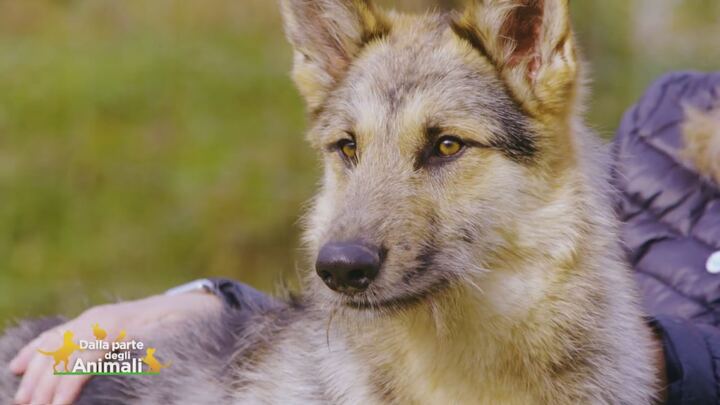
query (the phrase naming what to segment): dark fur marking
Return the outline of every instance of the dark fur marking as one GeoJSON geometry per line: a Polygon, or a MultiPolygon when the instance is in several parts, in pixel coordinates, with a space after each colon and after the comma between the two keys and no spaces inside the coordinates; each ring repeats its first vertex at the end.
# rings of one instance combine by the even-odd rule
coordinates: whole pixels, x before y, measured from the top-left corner
{"type": "Polygon", "coordinates": [[[418,276],[428,271],[433,265],[435,256],[437,255],[437,250],[429,248],[424,248],[414,261],[416,265],[413,269],[409,271],[404,273],[402,278],[404,283],[408,285],[411,284],[413,279],[418,276]]]}
{"type": "Polygon", "coordinates": [[[507,110],[496,111],[499,122],[502,129],[502,133],[496,134],[491,141],[491,146],[503,152],[509,158],[518,162],[528,162],[537,152],[536,139],[536,135],[529,127],[526,116],[518,111],[507,110]]]}
{"type": "MultiPolygon", "coordinates": [[[[483,147],[490,147],[499,151],[512,160],[519,163],[529,163],[537,152],[536,135],[529,127],[527,116],[516,110],[509,100],[507,104],[496,105],[493,111],[501,130],[495,132],[487,145],[467,141],[468,146],[483,147]]],[[[438,128],[428,128],[426,132],[428,141],[426,146],[419,151],[415,159],[414,167],[415,171],[426,166],[431,157],[436,139],[442,134],[442,130],[438,128]]],[[[459,159],[461,153],[454,157],[459,159]]]]}
{"type": "Polygon", "coordinates": [[[562,48],[565,44],[570,38],[571,37],[571,33],[570,29],[566,29],[566,30],[558,41],[553,50],[557,53],[561,53],[562,48]]]}
{"type": "Polygon", "coordinates": [[[401,79],[392,84],[392,87],[385,92],[385,97],[388,102],[390,110],[392,114],[396,113],[408,95],[415,93],[425,85],[429,83],[435,83],[446,79],[447,75],[443,73],[423,73],[413,69],[417,62],[417,57],[414,53],[409,60],[404,63],[410,68],[405,72],[405,76],[401,79]]]}
{"type": "Polygon", "coordinates": [[[369,31],[363,31],[361,39],[361,48],[366,46],[371,43],[375,41],[381,40],[386,37],[389,33],[389,28],[385,27],[381,30],[369,31]]]}
{"type": "Polygon", "coordinates": [[[434,248],[425,248],[422,252],[416,259],[418,263],[417,269],[417,273],[421,274],[425,272],[433,265],[435,256],[437,255],[437,250],[434,248]]]}
{"type": "MultiPolygon", "coordinates": [[[[513,105],[509,106],[503,102],[500,108],[495,108],[494,111],[502,129],[502,133],[495,134],[490,146],[501,151],[512,160],[519,162],[528,161],[537,151],[534,135],[527,125],[527,113],[521,103],[503,80],[499,78],[509,99],[513,105]]],[[[470,23],[456,19],[451,19],[450,26],[455,34],[468,42],[484,57],[498,69],[498,63],[488,51],[479,34],[476,27],[470,23]]]]}
{"type": "Polygon", "coordinates": [[[483,56],[496,66],[496,61],[487,49],[486,45],[482,40],[476,27],[462,20],[452,19],[450,22],[450,26],[454,33],[460,38],[466,41],[483,56]]]}
{"type": "Polygon", "coordinates": [[[374,372],[370,374],[371,384],[375,387],[374,391],[383,401],[383,403],[390,404],[395,404],[399,402],[397,396],[390,385],[387,384],[387,382],[392,380],[385,371],[375,368],[374,372]]]}
{"type": "Polygon", "coordinates": [[[381,264],[384,263],[387,257],[389,250],[385,244],[383,244],[380,246],[379,253],[379,259],[381,264]]]}
{"type": "Polygon", "coordinates": [[[425,129],[425,135],[426,141],[424,146],[418,151],[414,160],[414,164],[413,166],[416,171],[427,165],[433,154],[436,141],[441,136],[443,132],[442,128],[434,127],[429,127],[425,129]]]}
{"type": "Polygon", "coordinates": [[[432,236],[437,233],[438,223],[437,215],[434,212],[428,215],[428,235],[431,235],[429,240],[422,244],[422,247],[420,251],[413,261],[414,267],[410,270],[404,273],[401,280],[407,285],[411,284],[413,279],[418,276],[425,273],[434,265],[435,257],[438,254],[438,250],[435,246],[435,242],[432,236]]]}
{"type": "Polygon", "coordinates": [[[387,91],[386,96],[388,103],[390,107],[389,108],[392,113],[396,112],[400,104],[401,94],[400,89],[396,88],[392,88],[387,91]]]}
{"type": "MultiPolygon", "coordinates": [[[[404,273],[402,279],[406,285],[410,285],[414,278],[428,271],[434,265],[434,259],[438,252],[437,248],[435,246],[435,242],[432,238],[424,244],[420,252],[414,260],[415,266],[412,270],[404,273]]],[[[437,226],[437,217],[435,213],[429,214],[428,223],[429,235],[436,235],[437,226]]]]}
{"type": "Polygon", "coordinates": [[[461,233],[462,231],[462,239],[465,243],[472,244],[475,242],[475,238],[473,234],[470,229],[466,228],[462,228],[461,233]]]}
{"type": "Polygon", "coordinates": [[[317,121],[317,120],[323,113],[326,110],[327,106],[326,104],[322,104],[317,107],[308,111],[308,122],[312,123],[317,121]]]}

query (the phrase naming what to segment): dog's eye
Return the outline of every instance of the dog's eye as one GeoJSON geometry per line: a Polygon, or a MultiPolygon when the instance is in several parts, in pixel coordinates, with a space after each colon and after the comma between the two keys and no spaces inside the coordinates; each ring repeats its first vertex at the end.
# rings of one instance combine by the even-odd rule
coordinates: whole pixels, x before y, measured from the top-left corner
{"type": "Polygon", "coordinates": [[[351,140],[341,140],[338,144],[338,148],[343,155],[345,157],[350,160],[355,160],[357,155],[357,147],[355,142],[351,140]]]}
{"type": "Polygon", "coordinates": [[[457,154],[463,149],[464,145],[462,141],[457,138],[453,136],[442,136],[437,142],[435,146],[435,155],[443,157],[450,157],[457,154]]]}

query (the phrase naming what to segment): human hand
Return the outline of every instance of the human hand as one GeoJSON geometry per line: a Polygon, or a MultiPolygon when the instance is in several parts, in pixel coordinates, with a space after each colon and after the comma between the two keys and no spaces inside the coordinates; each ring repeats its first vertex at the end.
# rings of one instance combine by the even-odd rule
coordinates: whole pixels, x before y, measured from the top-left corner
{"type": "MultiPolygon", "coordinates": [[[[221,309],[221,303],[218,298],[210,294],[193,292],[176,295],[158,295],[138,300],[98,306],[88,309],[75,319],[46,331],[25,346],[10,363],[9,368],[16,374],[24,374],[14,400],[18,404],[68,404],[74,402],[86,382],[90,379],[90,375],[54,375],[52,371],[54,362],[52,357],[40,354],[37,349],[48,351],[57,347],[62,340],[63,332],[69,330],[74,331],[76,340],[95,340],[92,325],[97,323],[107,334],[107,340],[112,341],[123,335],[126,340],[143,338],[156,333],[158,328],[194,315],[221,309]]],[[[96,359],[105,354],[101,351],[83,351],[76,354],[87,360],[96,359]]]]}

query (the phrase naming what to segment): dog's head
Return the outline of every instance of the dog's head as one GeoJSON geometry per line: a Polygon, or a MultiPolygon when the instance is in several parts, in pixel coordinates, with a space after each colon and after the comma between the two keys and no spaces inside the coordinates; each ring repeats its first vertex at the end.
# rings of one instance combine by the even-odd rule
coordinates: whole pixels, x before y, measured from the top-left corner
{"type": "Polygon", "coordinates": [[[412,16],[381,12],[366,0],[282,0],[286,30],[295,52],[294,78],[307,103],[311,122],[308,140],[321,153],[325,168],[322,188],[308,217],[306,238],[317,267],[311,279],[319,298],[350,307],[368,309],[406,307],[462,281],[478,285],[490,267],[521,254],[517,247],[525,243],[518,229],[538,223],[541,210],[573,163],[570,129],[576,98],[577,66],[575,46],[568,18],[567,0],[474,0],[463,13],[412,16]]]}

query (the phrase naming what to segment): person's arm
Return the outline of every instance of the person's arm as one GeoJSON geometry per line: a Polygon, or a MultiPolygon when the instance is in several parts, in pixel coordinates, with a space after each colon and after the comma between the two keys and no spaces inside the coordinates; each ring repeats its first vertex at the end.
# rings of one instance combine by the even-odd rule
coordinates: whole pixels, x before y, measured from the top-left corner
{"type": "MultiPolygon", "coordinates": [[[[52,358],[37,354],[37,348],[48,348],[57,345],[58,338],[64,330],[78,331],[77,339],[92,340],[91,325],[98,322],[108,332],[108,336],[116,336],[124,329],[127,335],[125,339],[141,339],[152,334],[171,323],[225,308],[232,310],[255,312],[267,310],[284,304],[270,296],[254,289],[242,283],[226,279],[213,278],[197,280],[171,289],[162,294],[139,300],[103,305],[89,309],[73,320],[47,331],[24,347],[10,363],[11,372],[24,375],[15,398],[17,403],[43,403],[64,404],[71,403],[76,399],[85,383],[89,380],[90,376],[63,376],[59,378],[48,372],[52,367],[52,358]]],[[[93,354],[80,352],[82,356],[97,356],[97,351],[93,354]]]]}
{"type": "Polygon", "coordinates": [[[657,371],[661,373],[663,404],[680,404],[691,403],[714,404],[720,403],[720,393],[717,389],[720,385],[720,329],[710,324],[699,323],[678,317],[661,315],[656,317],[651,323],[652,328],[661,344],[663,361],[657,371]]]}
{"type": "MultiPolygon", "coordinates": [[[[17,374],[24,374],[14,400],[18,403],[49,404],[64,404],[73,403],[90,377],[84,375],[56,376],[49,372],[54,365],[51,357],[40,355],[37,350],[56,347],[64,330],[74,330],[77,339],[93,340],[91,324],[99,323],[109,336],[115,338],[123,329],[127,339],[141,339],[172,323],[192,316],[221,310],[225,300],[222,294],[216,295],[215,291],[205,292],[199,289],[190,291],[180,291],[174,294],[158,295],[138,300],[98,306],[90,309],[66,323],[45,332],[24,347],[10,363],[10,370],[17,374]]],[[[97,357],[97,353],[80,352],[82,356],[92,356],[97,357]]]]}

